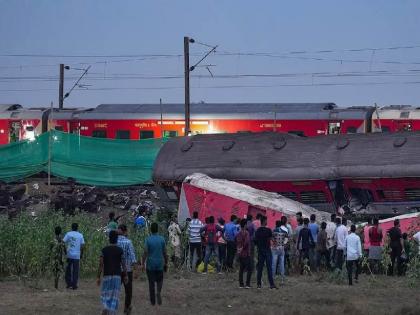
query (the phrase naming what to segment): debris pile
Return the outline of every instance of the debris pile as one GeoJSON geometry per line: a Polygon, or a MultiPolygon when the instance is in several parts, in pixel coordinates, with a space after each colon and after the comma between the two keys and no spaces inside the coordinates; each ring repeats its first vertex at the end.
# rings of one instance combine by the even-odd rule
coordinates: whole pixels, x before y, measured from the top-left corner
{"type": "Polygon", "coordinates": [[[7,214],[12,218],[22,211],[30,211],[34,216],[38,212],[48,208],[63,212],[68,215],[73,215],[78,211],[82,211],[92,213],[98,213],[102,211],[126,211],[134,216],[141,214],[149,216],[155,211],[161,209],[159,197],[153,186],[132,186],[124,188],[100,188],[92,186],[77,185],[75,182],[70,181],[62,183],[55,183],[50,187],[42,182],[28,182],[27,184],[9,185],[0,182],[0,214],[7,214]]]}

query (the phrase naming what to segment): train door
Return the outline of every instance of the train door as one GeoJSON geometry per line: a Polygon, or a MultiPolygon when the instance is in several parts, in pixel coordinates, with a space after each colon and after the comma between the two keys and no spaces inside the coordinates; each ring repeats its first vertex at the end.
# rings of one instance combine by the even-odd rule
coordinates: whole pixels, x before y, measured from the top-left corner
{"type": "Polygon", "coordinates": [[[25,133],[22,135],[22,139],[28,140],[32,141],[35,140],[36,135],[36,131],[34,126],[32,125],[26,125],[23,131],[25,133]]]}
{"type": "Polygon", "coordinates": [[[79,121],[71,121],[69,125],[69,133],[78,134],[80,134],[80,125],[79,121]]]}
{"type": "Polygon", "coordinates": [[[0,145],[8,144],[9,142],[9,136],[8,131],[9,133],[8,121],[6,120],[0,119],[0,145]]]}
{"type": "Polygon", "coordinates": [[[344,188],[343,182],[340,180],[331,180],[333,181],[328,181],[328,186],[330,190],[333,197],[335,206],[337,211],[340,208],[346,208],[349,199],[344,188]]]}
{"type": "Polygon", "coordinates": [[[340,134],[341,128],[341,122],[337,121],[330,121],[328,124],[328,134],[340,134]]]}
{"type": "Polygon", "coordinates": [[[22,132],[22,126],[21,122],[17,121],[11,121],[9,124],[9,143],[12,143],[20,141],[21,136],[22,132]]]}

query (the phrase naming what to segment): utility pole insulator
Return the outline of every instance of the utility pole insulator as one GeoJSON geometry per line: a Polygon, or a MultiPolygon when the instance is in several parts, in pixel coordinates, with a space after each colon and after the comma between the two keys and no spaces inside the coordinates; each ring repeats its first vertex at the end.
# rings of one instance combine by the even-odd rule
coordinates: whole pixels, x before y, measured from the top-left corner
{"type": "Polygon", "coordinates": [[[188,136],[190,132],[190,82],[189,78],[190,74],[189,57],[189,45],[190,41],[189,37],[184,37],[184,66],[185,88],[185,131],[183,135],[188,136]]]}
{"type": "Polygon", "coordinates": [[[64,97],[64,64],[60,64],[60,69],[59,86],[59,109],[63,109],[64,97]]]}

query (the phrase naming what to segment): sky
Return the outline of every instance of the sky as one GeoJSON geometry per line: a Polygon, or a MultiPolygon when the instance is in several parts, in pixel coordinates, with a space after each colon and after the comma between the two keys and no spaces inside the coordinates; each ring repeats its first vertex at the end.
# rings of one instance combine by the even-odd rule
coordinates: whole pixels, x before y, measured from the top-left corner
{"type": "Polygon", "coordinates": [[[0,0],[0,103],[17,103],[26,106],[47,106],[52,102],[57,106],[59,63],[71,66],[65,73],[65,92],[69,92],[86,67],[91,67],[65,100],[66,107],[94,107],[102,103],[158,103],[160,98],[165,103],[184,103],[183,56],[183,36],[189,36],[197,42],[190,44],[190,65],[196,64],[213,46],[218,46],[191,74],[191,102],[333,102],[340,106],[407,104],[420,105],[420,1],[414,0],[385,1],[371,0],[334,1],[318,0],[283,1],[213,0],[127,0],[123,1],[111,0],[0,0]]]}

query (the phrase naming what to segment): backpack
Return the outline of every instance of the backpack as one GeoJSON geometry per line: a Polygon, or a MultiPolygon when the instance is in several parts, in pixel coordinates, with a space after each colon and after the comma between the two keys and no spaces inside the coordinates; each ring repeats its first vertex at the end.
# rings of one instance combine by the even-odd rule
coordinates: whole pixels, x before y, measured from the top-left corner
{"type": "Polygon", "coordinates": [[[216,242],[216,225],[214,224],[208,224],[206,227],[206,231],[205,236],[208,244],[215,244],[216,242]]]}

